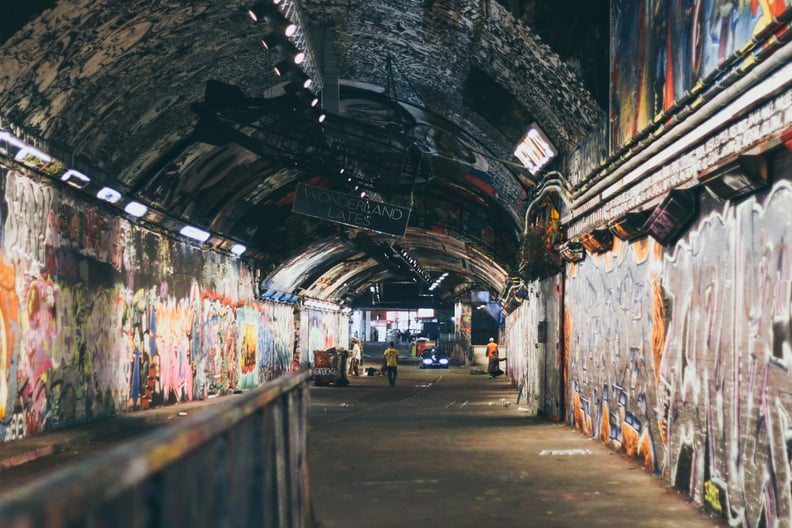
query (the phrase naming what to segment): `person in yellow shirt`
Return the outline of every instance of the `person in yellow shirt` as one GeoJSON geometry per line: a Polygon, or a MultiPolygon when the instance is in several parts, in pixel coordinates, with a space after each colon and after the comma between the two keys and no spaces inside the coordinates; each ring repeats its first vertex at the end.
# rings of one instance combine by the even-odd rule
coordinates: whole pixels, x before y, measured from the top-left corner
{"type": "Polygon", "coordinates": [[[388,348],[385,350],[383,355],[388,377],[389,384],[394,387],[397,375],[397,370],[399,351],[395,348],[393,340],[391,341],[388,348]]]}

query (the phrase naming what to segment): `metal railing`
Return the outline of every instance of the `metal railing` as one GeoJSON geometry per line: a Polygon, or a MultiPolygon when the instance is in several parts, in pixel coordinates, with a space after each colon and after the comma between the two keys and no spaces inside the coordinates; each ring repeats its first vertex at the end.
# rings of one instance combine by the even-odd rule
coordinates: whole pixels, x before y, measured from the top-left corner
{"type": "Polygon", "coordinates": [[[175,424],[170,424],[83,462],[77,462],[0,497],[0,526],[19,528],[45,527],[50,528],[151,528],[197,527],[215,528],[260,527],[309,528],[314,525],[308,475],[307,436],[309,372],[302,372],[280,378],[260,388],[215,404],[175,424]]]}

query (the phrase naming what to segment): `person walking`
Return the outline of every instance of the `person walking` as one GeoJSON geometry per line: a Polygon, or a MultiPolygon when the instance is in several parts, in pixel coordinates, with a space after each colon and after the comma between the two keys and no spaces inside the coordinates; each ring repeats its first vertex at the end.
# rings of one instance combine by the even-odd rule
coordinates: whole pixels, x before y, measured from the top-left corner
{"type": "Polygon", "coordinates": [[[391,341],[388,348],[385,350],[383,355],[390,386],[394,386],[397,376],[397,368],[399,351],[395,348],[393,340],[391,341]]]}

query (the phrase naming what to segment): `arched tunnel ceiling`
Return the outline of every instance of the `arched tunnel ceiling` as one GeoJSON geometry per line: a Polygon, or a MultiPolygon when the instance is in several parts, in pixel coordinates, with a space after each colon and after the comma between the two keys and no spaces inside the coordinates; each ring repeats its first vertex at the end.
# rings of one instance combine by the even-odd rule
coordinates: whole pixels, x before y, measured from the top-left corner
{"type": "MultiPolygon", "coordinates": [[[[45,11],[30,14],[27,25],[2,27],[9,34],[0,51],[0,117],[4,126],[18,127],[67,164],[90,175],[96,185],[110,185],[166,214],[247,244],[269,287],[331,300],[366,298],[372,284],[421,282],[404,262],[386,256],[395,246],[406,251],[431,278],[448,273],[436,298],[449,299],[469,286],[499,291],[517,255],[525,207],[532,198],[533,178],[516,164],[510,152],[530,123],[537,122],[561,153],[572,149],[604,115],[577,75],[526,26],[495,1],[365,0],[304,2],[300,11],[324,80],[323,104],[330,117],[320,126],[271,70],[277,56],[261,47],[262,27],[252,23],[246,12],[251,2],[81,0],[67,2],[32,2],[45,11]],[[367,191],[370,199],[410,208],[409,227],[403,237],[386,235],[291,212],[297,182],[349,193],[367,191]]],[[[527,12],[541,2],[511,2],[527,12]]]]}

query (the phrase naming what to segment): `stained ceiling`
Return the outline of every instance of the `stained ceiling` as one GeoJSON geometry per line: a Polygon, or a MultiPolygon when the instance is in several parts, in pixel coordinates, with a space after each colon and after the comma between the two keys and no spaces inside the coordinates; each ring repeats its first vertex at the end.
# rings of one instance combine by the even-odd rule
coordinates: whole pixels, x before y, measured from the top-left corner
{"type": "Polygon", "coordinates": [[[538,180],[518,164],[511,152],[529,124],[537,123],[561,154],[570,150],[602,119],[607,81],[607,0],[568,2],[554,8],[541,1],[389,0],[306,1],[288,16],[297,20],[321,89],[319,106],[311,108],[274,68],[282,56],[261,42],[273,29],[269,23],[254,23],[248,14],[253,2],[78,0],[69,2],[33,1],[12,8],[0,27],[0,118],[35,138],[68,165],[90,175],[93,185],[110,185],[165,217],[178,219],[247,245],[246,257],[259,268],[266,288],[355,305],[441,305],[472,289],[501,290],[516,263],[526,209],[538,180]],[[292,212],[298,182],[409,209],[409,222],[403,237],[292,212]],[[427,287],[443,274],[448,274],[435,291],[427,287]],[[328,116],[319,124],[318,112],[328,116]]]}

